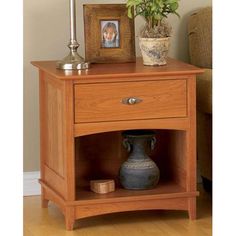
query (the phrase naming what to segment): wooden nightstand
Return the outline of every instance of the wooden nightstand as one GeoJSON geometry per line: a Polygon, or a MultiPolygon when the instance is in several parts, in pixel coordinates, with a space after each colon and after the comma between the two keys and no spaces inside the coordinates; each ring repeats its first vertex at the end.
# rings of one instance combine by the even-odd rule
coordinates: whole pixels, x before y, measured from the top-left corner
{"type": "Polygon", "coordinates": [[[196,158],[195,75],[203,72],[203,70],[176,60],[168,59],[168,65],[159,67],[148,67],[143,65],[141,60],[137,59],[137,63],[113,64],[94,64],[91,69],[82,71],[65,71],[56,69],[56,62],[48,61],[32,62],[39,70],[40,96],[40,122],[41,168],[42,206],[46,208],[49,200],[55,203],[65,215],[66,229],[72,230],[75,219],[115,212],[150,209],[163,209],[184,210],[188,211],[190,219],[196,219],[196,197],[198,193],[196,189],[196,158]],[[133,129],[153,129],[156,133],[157,147],[151,156],[160,169],[161,174],[160,181],[155,189],[140,191],[128,190],[121,188],[118,179],[118,172],[121,165],[126,159],[128,155],[122,146],[121,131],[133,129]],[[114,179],[116,183],[116,192],[100,195],[89,190],[89,181],[95,179],[106,179],[114,179]],[[128,98],[138,98],[143,100],[136,104],[125,104],[121,101],[128,98]]]}

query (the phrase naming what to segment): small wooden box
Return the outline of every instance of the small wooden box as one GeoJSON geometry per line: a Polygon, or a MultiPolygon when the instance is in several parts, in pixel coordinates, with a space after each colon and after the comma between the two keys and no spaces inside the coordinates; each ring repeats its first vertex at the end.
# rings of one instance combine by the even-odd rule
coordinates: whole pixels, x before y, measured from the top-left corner
{"type": "Polygon", "coordinates": [[[106,179],[108,180],[91,180],[90,183],[90,187],[91,191],[101,194],[107,193],[111,192],[115,190],[115,184],[114,180],[110,179],[106,179]]]}

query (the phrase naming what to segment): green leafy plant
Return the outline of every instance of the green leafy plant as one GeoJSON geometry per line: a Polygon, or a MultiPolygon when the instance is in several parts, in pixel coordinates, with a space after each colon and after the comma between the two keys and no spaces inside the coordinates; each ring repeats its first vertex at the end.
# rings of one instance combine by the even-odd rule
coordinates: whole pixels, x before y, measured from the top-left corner
{"type": "Polygon", "coordinates": [[[143,17],[145,19],[146,23],[145,27],[142,30],[140,34],[141,37],[154,38],[161,38],[170,36],[171,28],[165,20],[168,16],[170,14],[174,14],[178,16],[180,15],[175,11],[177,10],[179,6],[178,1],[180,0],[127,0],[126,6],[128,10],[128,17],[130,18],[134,18],[139,15],[143,17]]]}

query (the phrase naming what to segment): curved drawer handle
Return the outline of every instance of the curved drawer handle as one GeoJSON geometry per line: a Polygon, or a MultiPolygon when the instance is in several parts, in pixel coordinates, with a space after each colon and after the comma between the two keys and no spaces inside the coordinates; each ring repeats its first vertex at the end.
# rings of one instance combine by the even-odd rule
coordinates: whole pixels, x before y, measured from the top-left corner
{"type": "Polygon", "coordinates": [[[130,97],[128,98],[124,98],[122,99],[122,103],[128,105],[132,105],[142,102],[143,100],[139,98],[134,97],[130,97]]]}

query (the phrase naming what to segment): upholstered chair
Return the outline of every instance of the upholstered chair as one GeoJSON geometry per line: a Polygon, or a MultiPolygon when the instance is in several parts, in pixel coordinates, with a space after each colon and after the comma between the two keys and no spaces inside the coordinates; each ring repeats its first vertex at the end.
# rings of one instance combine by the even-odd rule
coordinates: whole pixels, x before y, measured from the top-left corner
{"type": "Polygon", "coordinates": [[[211,191],[212,181],[212,7],[207,7],[197,11],[190,16],[188,23],[189,54],[190,58],[190,63],[197,66],[205,69],[205,72],[202,74],[197,76],[197,155],[200,172],[202,177],[203,185],[205,189],[211,191]]]}

